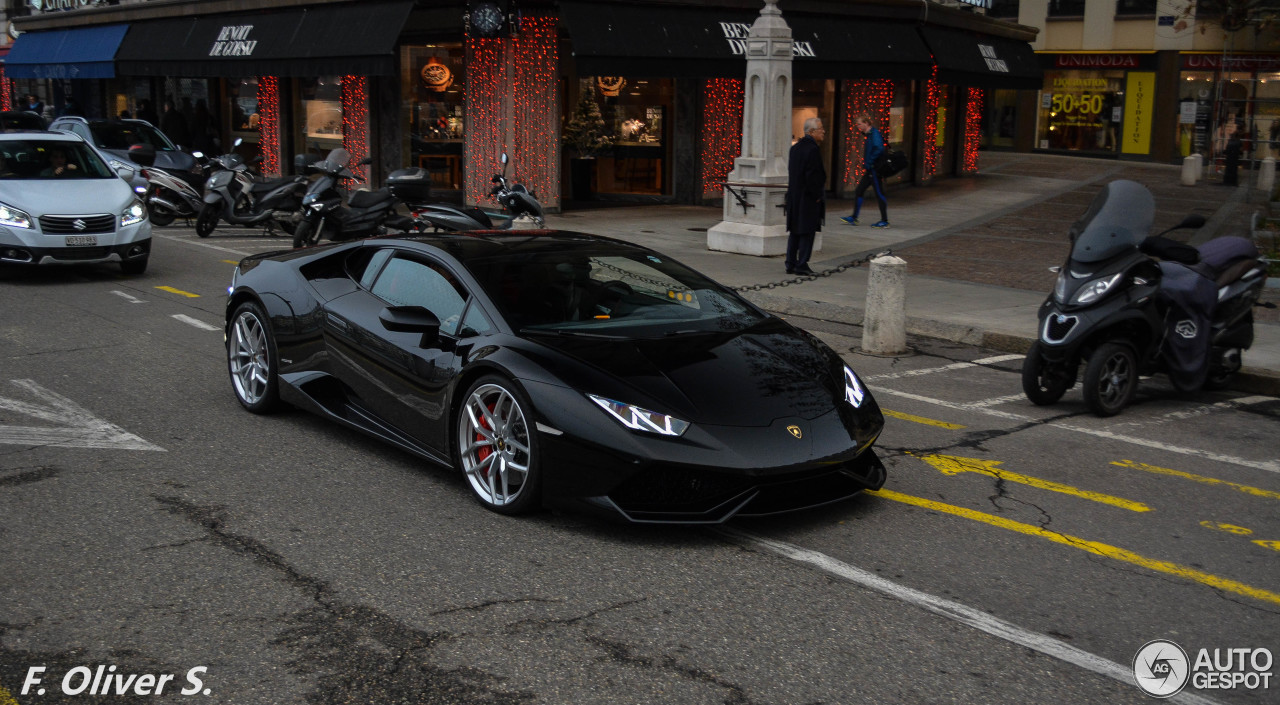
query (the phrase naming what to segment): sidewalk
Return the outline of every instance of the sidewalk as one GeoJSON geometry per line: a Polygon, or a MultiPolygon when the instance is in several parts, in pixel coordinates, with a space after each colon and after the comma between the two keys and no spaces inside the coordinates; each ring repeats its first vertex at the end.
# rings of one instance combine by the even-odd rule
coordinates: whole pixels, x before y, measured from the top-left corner
{"type": "MultiPolygon", "coordinates": [[[[974,178],[946,179],[927,187],[904,187],[889,191],[891,229],[847,226],[837,218],[852,211],[851,201],[830,201],[821,246],[809,263],[818,272],[888,248],[908,262],[907,307],[908,333],[1023,353],[1036,336],[1037,311],[1056,279],[1047,267],[1063,263],[1068,249],[1067,229],[1106,182],[1129,177],[1150,187],[1157,200],[1156,228],[1170,227],[1191,211],[1205,215],[1214,234],[1236,234],[1256,207],[1240,194],[1216,185],[1180,186],[1180,167],[1044,155],[984,153],[983,172],[974,178]]],[[[737,287],[795,279],[785,274],[781,257],[759,257],[707,251],[705,231],[721,220],[720,208],[655,205],[568,212],[547,217],[548,227],[587,232],[635,242],[670,255],[725,284],[737,287]]],[[[868,269],[859,267],[832,276],[746,293],[747,298],[774,312],[861,324],[868,269]]],[[[1280,315],[1256,308],[1255,345],[1244,354],[1245,368],[1237,387],[1257,393],[1280,394],[1280,315]]],[[[1269,287],[1265,299],[1280,300],[1280,291],[1269,287]]]]}

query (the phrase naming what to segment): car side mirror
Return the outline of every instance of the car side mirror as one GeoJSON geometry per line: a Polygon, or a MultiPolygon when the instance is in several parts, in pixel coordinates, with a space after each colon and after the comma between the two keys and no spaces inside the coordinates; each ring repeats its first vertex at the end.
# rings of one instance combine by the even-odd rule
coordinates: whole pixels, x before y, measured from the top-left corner
{"type": "Polygon", "coordinates": [[[121,164],[115,168],[115,171],[119,177],[126,181],[132,181],[136,174],[137,173],[135,169],[126,165],[121,164]]]}
{"type": "Polygon", "coordinates": [[[439,334],[440,322],[437,316],[429,310],[420,306],[391,306],[383,309],[379,315],[379,320],[387,330],[395,332],[421,333],[420,347],[427,347],[438,340],[439,334]]]}

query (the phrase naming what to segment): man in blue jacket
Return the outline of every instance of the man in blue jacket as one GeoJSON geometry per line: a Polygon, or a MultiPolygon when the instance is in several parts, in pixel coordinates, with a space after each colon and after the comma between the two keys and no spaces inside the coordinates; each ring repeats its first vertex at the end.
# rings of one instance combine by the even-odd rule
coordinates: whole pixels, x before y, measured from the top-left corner
{"type": "Polygon", "coordinates": [[[808,266],[816,234],[821,228],[825,214],[825,194],[826,174],[818,146],[826,134],[820,118],[807,118],[803,124],[804,136],[793,145],[789,153],[788,170],[789,182],[786,197],[786,228],[789,233],[785,261],[785,269],[788,274],[810,275],[814,273],[808,266]]]}
{"type": "Polygon", "coordinates": [[[887,201],[885,196],[883,180],[876,168],[878,162],[886,153],[886,146],[881,132],[874,126],[872,117],[865,112],[856,118],[855,127],[865,135],[864,172],[855,191],[855,204],[852,216],[841,217],[841,220],[850,225],[859,225],[858,219],[864,195],[868,187],[872,187],[879,206],[881,219],[871,226],[877,228],[889,228],[887,216],[887,201]]]}

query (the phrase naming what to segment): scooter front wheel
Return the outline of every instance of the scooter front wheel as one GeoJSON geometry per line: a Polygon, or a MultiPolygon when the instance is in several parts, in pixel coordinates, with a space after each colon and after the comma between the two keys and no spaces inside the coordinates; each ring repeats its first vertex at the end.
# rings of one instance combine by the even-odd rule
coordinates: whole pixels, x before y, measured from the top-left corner
{"type": "Polygon", "coordinates": [[[206,203],[201,210],[197,217],[196,224],[196,232],[199,237],[204,238],[208,237],[213,232],[217,225],[220,214],[220,209],[216,204],[206,203]]]}
{"type": "Polygon", "coordinates": [[[162,227],[169,225],[176,219],[176,214],[172,211],[164,207],[155,205],[148,205],[148,216],[153,226],[162,227]]]}
{"type": "Polygon", "coordinates": [[[1032,403],[1042,406],[1055,404],[1075,382],[1075,371],[1074,366],[1070,372],[1064,366],[1052,364],[1043,358],[1041,343],[1033,343],[1024,360],[1022,371],[1023,392],[1032,403]]]}
{"type": "Polygon", "coordinates": [[[299,223],[294,231],[293,244],[294,248],[306,247],[316,245],[321,242],[324,232],[324,220],[322,219],[315,223],[305,220],[299,223]]]}
{"type": "Polygon", "coordinates": [[[1097,348],[1090,357],[1085,371],[1083,392],[1086,403],[1090,410],[1100,417],[1112,416],[1123,410],[1132,400],[1135,394],[1139,379],[1136,356],[1132,348],[1126,345],[1115,343],[1105,343],[1097,348]]]}

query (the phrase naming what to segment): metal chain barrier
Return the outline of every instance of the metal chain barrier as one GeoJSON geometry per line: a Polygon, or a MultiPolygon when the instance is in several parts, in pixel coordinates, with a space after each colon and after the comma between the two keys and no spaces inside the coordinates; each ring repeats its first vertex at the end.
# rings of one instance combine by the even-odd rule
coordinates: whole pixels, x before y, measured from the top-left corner
{"type": "Polygon", "coordinates": [[[809,275],[805,275],[776,282],[735,287],[729,287],[737,292],[755,291],[779,288],[816,280],[823,277],[828,277],[841,272],[864,265],[876,258],[893,254],[891,250],[885,250],[844,264],[809,275]]]}

